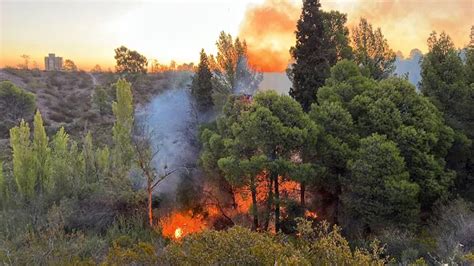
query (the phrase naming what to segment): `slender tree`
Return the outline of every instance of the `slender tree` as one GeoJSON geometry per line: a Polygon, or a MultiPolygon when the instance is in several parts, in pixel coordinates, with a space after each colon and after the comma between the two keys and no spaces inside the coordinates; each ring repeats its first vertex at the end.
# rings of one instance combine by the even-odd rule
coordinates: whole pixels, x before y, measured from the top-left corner
{"type": "Polygon", "coordinates": [[[4,162],[0,161],[0,204],[4,209],[6,206],[6,204],[8,200],[8,193],[7,184],[3,170],[3,163],[4,162]]]}
{"type": "Polygon", "coordinates": [[[221,111],[229,95],[233,93],[246,94],[252,94],[257,88],[262,79],[262,74],[256,71],[249,66],[247,59],[247,47],[246,43],[238,38],[234,40],[231,35],[224,32],[221,32],[216,43],[217,49],[217,55],[215,58],[211,56],[209,61],[213,75],[213,102],[216,110],[221,111]]]}
{"type": "Polygon", "coordinates": [[[34,161],[34,172],[36,176],[35,190],[38,194],[42,194],[46,192],[48,179],[50,175],[50,162],[51,164],[50,156],[51,151],[48,145],[49,143],[49,139],[47,135],[43,124],[43,120],[41,114],[38,109],[34,117],[34,126],[33,137],[32,150],[34,161]]]}
{"type": "Polygon", "coordinates": [[[131,141],[132,127],[133,127],[134,119],[133,98],[131,90],[131,85],[123,79],[119,79],[115,85],[116,89],[116,102],[113,103],[112,107],[115,118],[113,129],[113,139],[114,143],[112,155],[113,157],[113,168],[118,171],[121,175],[126,174],[130,170],[133,159],[133,149],[131,141]]]}
{"type": "Polygon", "coordinates": [[[213,102],[212,95],[213,91],[212,80],[212,73],[210,68],[209,63],[208,57],[203,48],[200,55],[200,62],[198,66],[197,71],[193,79],[191,89],[198,106],[198,110],[208,110],[213,107],[213,102]]]}
{"type": "Polygon", "coordinates": [[[36,179],[33,167],[34,160],[30,138],[30,129],[28,124],[23,119],[19,125],[11,129],[10,130],[10,145],[12,149],[13,174],[20,194],[26,199],[31,199],[34,195],[35,185],[36,179]]]}
{"type": "Polygon", "coordinates": [[[309,111],[311,104],[316,102],[316,94],[318,89],[324,85],[325,79],[329,76],[330,70],[330,63],[328,57],[329,44],[325,34],[324,17],[323,13],[320,9],[320,5],[319,0],[304,0],[303,5],[302,12],[297,24],[296,37],[296,45],[289,50],[294,61],[288,71],[288,75],[293,84],[290,90],[290,95],[302,105],[304,111],[309,111]]]}
{"type": "Polygon", "coordinates": [[[349,30],[346,25],[347,21],[347,15],[336,11],[331,11],[329,12],[323,12],[323,21],[325,37],[326,41],[328,44],[328,49],[327,54],[329,63],[332,67],[334,65],[339,61],[345,59],[353,59],[352,49],[350,45],[349,30]]]}
{"type": "Polygon", "coordinates": [[[447,157],[447,162],[449,167],[457,171],[457,186],[460,192],[466,191],[468,195],[472,186],[474,161],[472,156],[474,153],[474,148],[473,144],[474,138],[474,90],[473,79],[471,74],[474,68],[474,48],[470,47],[466,47],[466,59],[464,63],[454,44],[449,36],[444,32],[439,35],[433,32],[428,39],[429,52],[422,58],[421,69],[422,80],[420,84],[421,92],[443,113],[447,124],[456,130],[455,141],[447,157]]]}
{"type": "Polygon", "coordinates": [[[363,67],[363,73],[377,80],[380,80],[388,77],[395,71],[395,65],[396,55],[390,48],[387,41],[383,35],[380,28],[373,30],[372,26],[366,19],[362,18],[359,23],[352,31],[352,39],[354,58],[357,63],[363,67]]]}

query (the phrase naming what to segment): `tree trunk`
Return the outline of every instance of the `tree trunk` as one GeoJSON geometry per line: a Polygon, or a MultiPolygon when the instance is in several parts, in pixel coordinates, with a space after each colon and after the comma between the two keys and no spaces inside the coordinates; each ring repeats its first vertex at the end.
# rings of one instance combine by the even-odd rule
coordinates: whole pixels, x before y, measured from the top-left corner
{"type": "Polygon", "coordinates": [[[148,179],[147,177],[147,185],[148,203],[148,214],[149,224],[151,228],[153,225],[153,217],[152,200],[152,182],[149,177],[148,179]]]}
{"type": "Polygon", "coordinates": [[[302,208],[305,208],[305,191],[306,187],[304,182],[301,182],[300,185],[300,203],[302,208]]]}
{"type": "Polygon", "coordinates": [[[264,226],[264,230],[267,231],[269,226],[270,216],[272,204],[273,198],[273,180],[270,176],[269,181],[268,192],[267,205],[267,209],[264,226]]]}
{"type": "Polygon", "coordinates": [[[253,223],[252,230],[255,231],[259,228],[258,214],[258,210],[257,203],[258,205],[257,198],[257,191],[256,186],[255,177],[252,175],[250,179],[251,183],[250,185],[251,191],[252,201],[252,205],[253,223]]]}
{"type": "Polygon", "coordinates": [[[279,190],[278,173],[271,172],[273,173],[271,174],[274,180],[274,184],[275,192],[274,190],[275,197],[274,195],[275,199],[274,201],[275,203],[275,231],[276,233],[280,231],[280,205],[279,190]]]}

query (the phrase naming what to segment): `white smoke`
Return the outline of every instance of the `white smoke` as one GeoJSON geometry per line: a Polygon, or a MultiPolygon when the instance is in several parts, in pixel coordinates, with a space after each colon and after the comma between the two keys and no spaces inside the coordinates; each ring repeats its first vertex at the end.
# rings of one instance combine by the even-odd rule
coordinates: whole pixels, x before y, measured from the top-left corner
{"type": "Polygon", "coordinates": [[[193,100],[189,88],[190,79],[188,74],[187,82],[177,82],[169,86],[171,87],[151,100],[152,101],[139,112],[138,118],[143,125],[147,128],[147,132],[151,135],[152,147],[157,152],[153,160],[158,176],[162,176],[166,173],[179,169],[162,181],[156,188],[156,193],[174,193],[176,187],[180,180],[180,175],[184,172],[192,172],[195,166],[199,151],[197,144],[197,118],[193,106],[193,100]]]}

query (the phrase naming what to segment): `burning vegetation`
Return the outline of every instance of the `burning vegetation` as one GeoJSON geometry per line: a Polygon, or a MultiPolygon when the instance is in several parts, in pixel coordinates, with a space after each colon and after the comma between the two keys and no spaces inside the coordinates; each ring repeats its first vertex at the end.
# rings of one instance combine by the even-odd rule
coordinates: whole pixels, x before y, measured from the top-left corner
{"type": "MultiPolygon", "coordinates": [[[[237,224],[252,227],[254,214],[263,222],[258,225],[254,225],[254,230],[275,232],[274,219],[272,212],[274,212],[273,202],[273,186],[269,181],[267,172],[263,172],[256,176],[255,200],[254,200],[250,186],[244,186],[233,188],[226,193],[219,192],[219,187],[209,185],[203,188],[200,199],[196,199],[199,203],[193,205],[192,209],[178,210],[172,210],[162,216],[159,222],[163,236],[172,239],[177,240],[187,235],[210,229],[223,229],[237,224]]],[[[280,201],[282,202],[281,215],[283,223],[292,221],[295,217],[294,203],[300,201],[301,189],[301,185],[297,182],[279,177],[278,180],[279,185],[280,201]]],[[[298,216],[303,216],[314,221],[317,217],[316,212],[305,210],[298,216]]],[[[302,212],[298,210],[295,212],[302,212]]]]}

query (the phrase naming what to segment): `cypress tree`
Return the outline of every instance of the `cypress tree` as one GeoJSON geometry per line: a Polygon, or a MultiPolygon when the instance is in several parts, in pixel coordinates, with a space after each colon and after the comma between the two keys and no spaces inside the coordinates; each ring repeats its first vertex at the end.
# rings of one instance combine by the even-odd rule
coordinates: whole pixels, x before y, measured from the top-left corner
{"type": "Polygon", "coordinates": [[[35,185],[35,189],[38,194],[42,194],[45,190],[45,185],[49,177],[50,171],[50,148],[48,147],[49,139],[47,135],[43,124],[43,120],[41,114],[38,109],[34,117],[34,130],[33,147],[34,167],[34,171],[36,178],[35,185]]]}
{"type": "Polygon", "coordinates": [[[33,162],[32,150],[30,138],[30,129],[28,124],[23,120],[18,124],[20,125],[10,129],[10,145],[12,149],[13,175],[15,179],[19,193],[25,198],[29,198],[34,195],[35,179],[34,173],[32,168],[33,162]]]}
{"type": "Polygon", "coordinates": [[[114,144],[113,157],[114,169],[116,169],[120,175],[125,174],[131,167],[133,156],[133,150],[131,140],[132,129],[134,120],[133,98],[131,90],[131,84],[121,78],[116,84],[116,96],[117,100],[113,104],[112,108],[116,119],[113,128],[113,138],[114,144]]]}
{"type": "Polygon", "coordinates": [[[320,5],[319,0],[304,0],[302,12],[297,24],[296,37],[296,45],[290,49],[290,53],[295,61],[288,71],[288,75],[293,84],[290,90],[290,95],[301,104],[304,110],[308,111],[312,103],[316,101],[316,94],[318,89],[324,85],[325,79],[330,75],[330,64],[328,58],[328,43],[325,37],[324,17],[323,13],[320,9],[320,5]]]}
{"type": "Polygon", "coordinates": [[[8,195],[7,186],[3,172],[3,163],[4,162],[0,161],[0,206],[5,207],[6,203],[6,202],[8,199],[8,195]]]}
{"type": "Polygon", "coordinates": [[[202,111],[208,110],[213,107],[213,103],[212,94],[213,90],[212,83],[212,73],[210,69],[208,57],[203,48],[200,54],[200,62],[196,73],[193,79],[192,86],[192,93],[197,103],[198,109],[202,111]]]}

